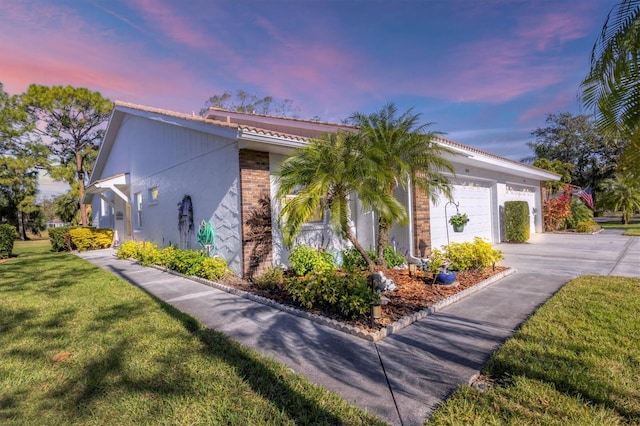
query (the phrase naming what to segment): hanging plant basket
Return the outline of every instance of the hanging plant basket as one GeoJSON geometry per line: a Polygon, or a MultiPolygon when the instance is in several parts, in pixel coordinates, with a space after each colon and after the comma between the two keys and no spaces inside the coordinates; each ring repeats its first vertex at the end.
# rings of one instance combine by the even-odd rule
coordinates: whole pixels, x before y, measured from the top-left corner
{"type": "Polygon", "coordinates": [[[464,231],[464,225],[458,225],[454,224],[453,227],[454,232],[456,232],[460,233],[464,231]]]}
{"type": "Polygon", "coordinates": [[[449,219],[449,223],[452,225],[454,232],[462,232],[464,231],[464,227],[469,221],[468,215],[465,213],[457,213],[450,218],[449,219]]]}

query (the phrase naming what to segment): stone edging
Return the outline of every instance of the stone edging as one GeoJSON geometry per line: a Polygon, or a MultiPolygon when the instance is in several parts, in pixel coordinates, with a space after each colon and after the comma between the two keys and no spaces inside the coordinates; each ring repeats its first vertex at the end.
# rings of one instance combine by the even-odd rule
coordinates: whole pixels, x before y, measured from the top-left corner
{"type": "Polygon", "coordinates": [[[228,293],[266,305],[297,316],[369,341],[376,342],[381,340],[390,335],[395,333],[417,321],[437,312],[446,307],[493,284],[503,278],[518,271],[512,268],[507,269],[477,284],[438,302],[430,307],[400,319],[376,332],[368,332],[360,328],[345,324],[339,321],[276,302],[274,300],[216,282],[194,276],[186,276],[170,269],[154,265],[149,266],[153,268],[178,276],[192,280],[228,293]]]}

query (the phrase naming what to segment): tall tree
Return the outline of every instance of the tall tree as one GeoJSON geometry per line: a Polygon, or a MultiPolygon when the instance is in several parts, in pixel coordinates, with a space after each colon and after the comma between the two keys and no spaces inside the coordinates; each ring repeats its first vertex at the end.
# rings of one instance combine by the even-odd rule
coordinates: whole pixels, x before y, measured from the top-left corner
{"type": "Polygon", "coordinates": [[[215,107],[233,111],[253,114],[270,115],[285,117],[296,117],[297,109],[293,104],[293,100],[287,99],[276,102],[272,96],[260,97],[254,94],[251,94],[243,90],[239,90],[234,94],[229,91],[212,96],[206,101],[203,107],[200,111],[200,115],[204,116],[210,107],[215,107]]]}
{"type": "Polygon", "coordinates": [[[601,195],[598,201],[598,205],[602,208],[616,212],[622,212],[622,223],[628,224],[633,214],[640,211],[640,180],[629,173],[617,174],[614,178],[608,179],[602,182],[600,187],[601,191],[601,195]]]}
{"type": "Polygon", "coordinates": [[[26,231],[30,216],[36,212],[35,199],[37,188],[37,168],[43,166],[46,155],[46,151],[40,145],[29,140],[27,136],[32,127],[32,123],[24,107],[17,96],[9,96],[3,89],[2,83],[0,83],[0,198],[2,202],[5,219],[16,227],[22,240],[27,238],[26,231]]]}
{"type": "Polygon", "coordinates": [[[529,163],[541,159],[563,163],[573,164],[574,169],[571,173],[571,182],[576,185],[584,187],[590,186],[594,189],[604,179],[612,177],[617,166],[624,144],[622,140],[604,137],[596,128],[591,119],[585,115],[574,115],[567,112],[550,114],[546,118],[547,127],[535,129],[531,134],[535,137],[535,141],[526,143],[533,150],[534,155],[522,160],[529,163]]]}
{"type": "Polygon", "coordinates": [[[373,270],[374,263],[364,248],[358,241],[351,228],[349,202],[350,196],[358,196],[366,208],[375,208],[388,216],[400,216],[404,210],[402,205],[379,186],[378,182],[385,182],[392,178],[388,170],[378,169],[373,162],[372,147],[365,144],[356,134],[347,132],[325,134],[325,137],[311,141],[307,146],[296,151],[282,163],[275,173],[279,184],[278,199],[282,199],[295,192],[295,196],[284,205],[280,216],[284,224],[283,231],[285,243],[290,246],[304,225],[318,209],[327,210],[333,227],[338,234],[352,243],[373,270]]]}
{"type": "Polygon", "coordinates": [[[623,0],[607,14],[601,33],[592,49],[590,71],[582,83],[581,100],[585,106],[594,110],[597,118],[598,127],[609,135],[627,139],[631,142],[625,151],[625,167],[633,169],[637,177],[640,172],[640,0],[623,0]]]}
{"type": "Polygon", "coordinates": [[[69,86],[57,86],[49,87],[37,85],[31,85],[23,96],[25,103],[41,124],[36,128],[38,133],[45,137],[52,154],[57,162],[51,165],[49,172],[55,179],[65,180],[72,186],[77,186],[80,203],[80,221],[82,225],[88,225],[87,208],[83,201],[86,184],[104,132],[104,125],[112,110],[114,104],[99,93],[83,88],[76,88],[69,86]]]}
{"type": "MultiPolygon", "coordinates": [[[[437,144],[433,139],[437,133],[428,131],[431,123],[420,124],[420,114],[414,114],[412,108],[399,115],[396,106],[390,102],[380,110],[369,115],[354,113],[347,121],[360,128],[360,136],[366,144],[370,145],[372,160],[381,176],[376,186],[381,188],[385,195],[392,198],[396,189],[400,185],[406,188],[411,181],[416,187],[429,195],[434,202],[440,193],[450,198],[451,192],[450,183],[444,172],[454,173],[453,167],[443,156],[448,150],[437,144]]],[[[399,211],[381,211],[374,206],[374,210],[378,215],[377,263],[385,267],[384,248],[388,243],[390,230],[394,222],[405,223],[408,218],[406,210],[399,211]]]]}

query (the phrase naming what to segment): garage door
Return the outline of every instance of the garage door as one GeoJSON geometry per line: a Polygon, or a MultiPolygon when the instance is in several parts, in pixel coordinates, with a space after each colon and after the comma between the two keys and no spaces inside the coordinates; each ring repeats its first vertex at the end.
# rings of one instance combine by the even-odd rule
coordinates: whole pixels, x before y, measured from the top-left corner
{"type": "Polygon", "coordinates": [[[447,200],[442,198],[436,205],[431,204],[431,228],[432,246],[437,248],[447,244],[447,242],[456,242],[471,241],[476,237],[480,237],[492,242],[492,225],[493,221],[492,206],[492,183],[466,180],[458,180],[453,189],[453,201],[459,204],[457,210],[461,213],[466,213],[470,219],[462,233],[454,232],[452,227],[448,222],[448,218],[456,213],[456,206],[452,204],[447,204],[447,200]]]}

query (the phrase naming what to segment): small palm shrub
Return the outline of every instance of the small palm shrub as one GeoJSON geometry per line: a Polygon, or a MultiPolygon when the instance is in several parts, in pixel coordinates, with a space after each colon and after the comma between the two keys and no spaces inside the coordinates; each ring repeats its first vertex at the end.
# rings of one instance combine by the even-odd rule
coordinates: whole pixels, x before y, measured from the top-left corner
{"type": "Polygon", "coordinates": [[[379,302],[380,298],[379,293],[370,289],[367,282],[367,277],[360,275],[344,275],[333,273],[319,273],[314,271],[302,278],[292,277],[286,281],[285,287],[295,302],[304,308],[311,309],[315,308],[338,314],[346,318],[352,319],[368,314],[371,304],[379,302]]]}
{"type": "Polygon", "coordinates": [[[331,272],[335,270],[335,261],[332,255],[324,250],[320,250],[304,245],[300,244],[293,249],[289,257],[289,262],[293,271],[299,276],[304,276],[312,271],[323,272],[331,272]]]}
{"type": "Polygon", "coordinates": [[[593,214],[592,210],[583,203],[577,200],[573,200],[571,204],[571,216],[565,220],[566,228],[570,229],[574,229],[579,232],[577,228],[578,228],[578,224],[583,223],[593,222],[593,214]]]}

